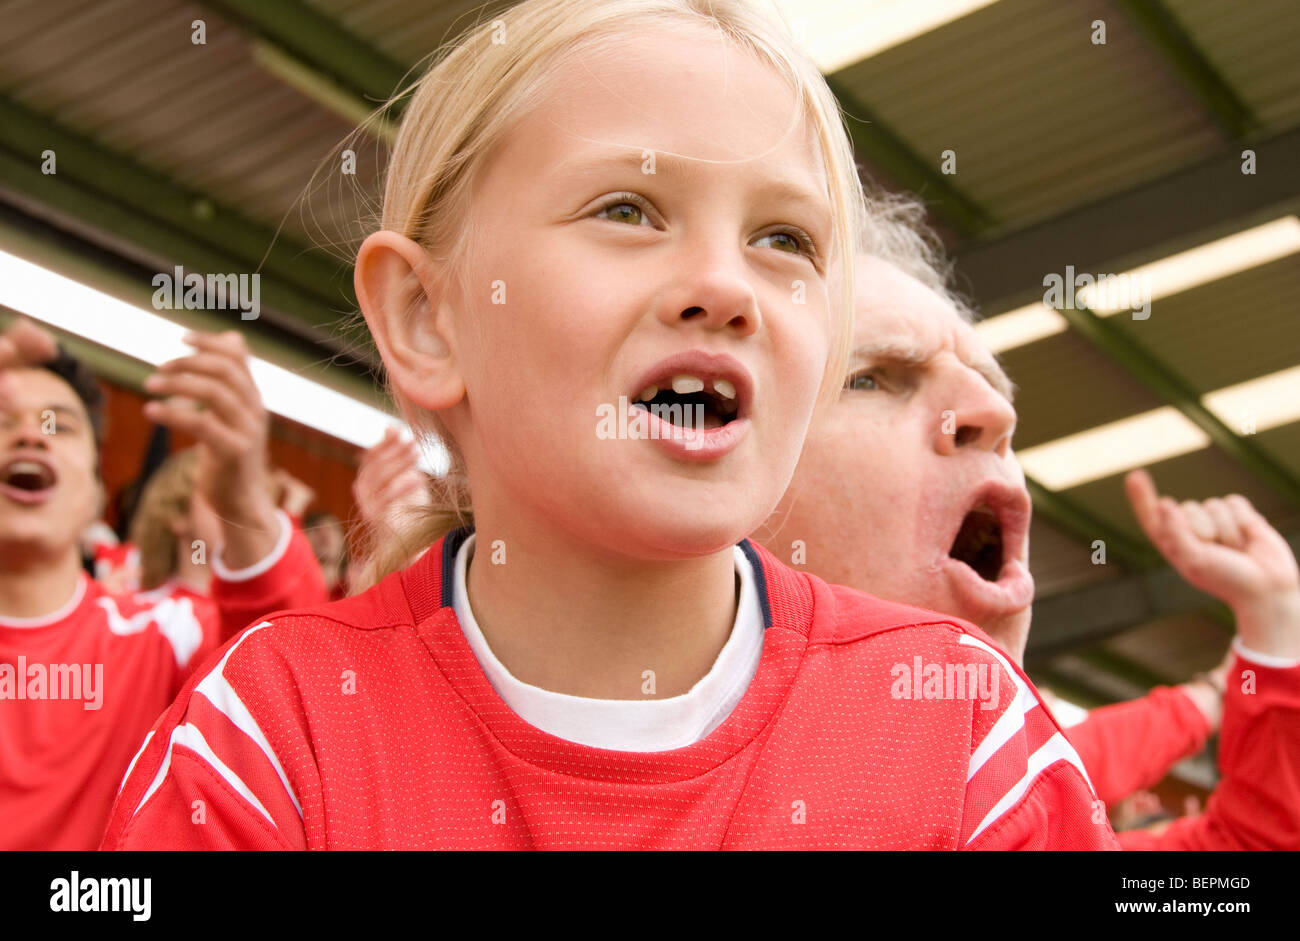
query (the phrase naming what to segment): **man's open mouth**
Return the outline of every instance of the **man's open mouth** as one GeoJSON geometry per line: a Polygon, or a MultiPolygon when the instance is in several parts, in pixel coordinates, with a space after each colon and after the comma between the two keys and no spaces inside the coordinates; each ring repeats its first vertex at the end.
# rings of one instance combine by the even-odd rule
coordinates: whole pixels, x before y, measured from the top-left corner
{"type": "Polygon", "coordinates": [[[1001,571],[1004,557],[1002,524],[997,512],[986,504],[980,504],[966,514],[948,555],[966,564],[987,581],[996,581],[1001,571]]]}
{"type": "Polygon", "coordinates": [[[15,459],[0,468],[0,482],[14,489],[32,493],[38,493],[53,487],[56,482],[56,475],[51,467],[43,462],[27,459],[15,459]]]}
{"type": "Polygon", "coordinates": [[[671,386],[664,388],[651,384],[644,388],[633,402],[633,407],[649,411],[665,421],[681,427],[712,429],[724,426],[736,419],[739,411],[739,401],[734,383],[722,378],[707,379],[686,373],[671,376],[671,386]]]}

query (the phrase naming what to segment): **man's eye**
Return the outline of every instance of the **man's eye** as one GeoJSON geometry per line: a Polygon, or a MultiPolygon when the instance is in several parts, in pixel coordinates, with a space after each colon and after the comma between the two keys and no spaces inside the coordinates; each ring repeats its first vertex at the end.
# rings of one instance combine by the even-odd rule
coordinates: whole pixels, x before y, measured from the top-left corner
{"type": "Polygon", "coordinates": [[[846,381],[844,387],[846,391],[874,391],[880,388],[879,379],[873,371],[859,371],[850,375],[846,381]]]}

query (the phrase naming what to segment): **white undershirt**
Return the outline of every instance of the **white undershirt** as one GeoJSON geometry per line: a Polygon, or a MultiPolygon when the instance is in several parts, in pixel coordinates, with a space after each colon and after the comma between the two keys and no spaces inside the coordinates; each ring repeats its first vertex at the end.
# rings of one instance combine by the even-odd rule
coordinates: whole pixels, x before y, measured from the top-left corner
{"type": "Polygon", "coordinates": [[[708,673],[683,695],[665,699],[629,700],[590,699],[550,691],[518,681],[493,654],[476,622],[468,600],[466,576],[475,536],[471,534],[457,551],[453,588],[453,608],[467,641],[491,685],[514,712],[531,725],[560,738],[586,745],[619,751],[656,752],[685,747],[704,738],[726,719],[743,695],[756,672],[763,647],[763,626],[754,574],[748,558],[738,546],[734,548],[735,568],[741,583],[736,616],[730,636],[708,673]]]}

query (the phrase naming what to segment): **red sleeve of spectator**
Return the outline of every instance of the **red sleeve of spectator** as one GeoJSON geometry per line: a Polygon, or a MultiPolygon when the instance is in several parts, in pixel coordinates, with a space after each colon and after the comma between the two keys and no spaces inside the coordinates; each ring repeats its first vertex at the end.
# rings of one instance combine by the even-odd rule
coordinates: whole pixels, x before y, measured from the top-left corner
{"type": "Polygon", "coordinates": [[[274,612],[314,606],[329,601],[329,595],[320,566],[305,536],[299,528],[294,527],[289,543],[282,556],[265,571],[246,580],[228,581],[215,574],[212,583],[212,597],[219,610],[223,642],[247,626],[274,612]]]}
{"type": "Polygon", "coordinates": [[[1300,667],[1271,667],[1237,656],[1228,677],[1219,747],[1220,783],[1211,796],[1204,814],[1193,818],[1180,818],[1162,832],[1130,831],[1118,835],[1124,849],[1179,850],[1300,850],[1300,667]]]}
{"type": "Polygon", "coordinates": [[[1209,721],[1191,699],[1177,688],[1159,687],[1142,698],[1093,710],[1083,722],[1064,731],[1081,758],[1099,798],[1109,806],[1139,790],[1149,788],[1162,779],[1174,763],[1203,749],[1210,733],[1209,721]]]}

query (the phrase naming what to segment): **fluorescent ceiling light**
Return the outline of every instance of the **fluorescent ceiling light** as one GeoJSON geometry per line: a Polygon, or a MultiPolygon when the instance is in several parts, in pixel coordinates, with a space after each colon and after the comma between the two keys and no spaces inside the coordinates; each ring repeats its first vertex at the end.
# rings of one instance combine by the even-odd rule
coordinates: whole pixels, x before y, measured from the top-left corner
{"type": "Polygon", "coordinates": [[[1058,312],[1039,301],[1029,305],[977,322],[974,327],[984,344],[996,355],[1064,331],[1068,328],[1068,321],[1058,312]]]}
{"type": "MultiPolygon", "coordinates": [[[[153,366],[193,351],[181,339],[189,330],[180,324],[13,255],[0,251],[0,305],[153,366]]],[[[250,356],[250,370],[268,411],[366,449],[378,443],[388,427],[406,428],[398,418],[319,383],[260,358],[250,356]]],[[[448,463],[445,451],[424,446],[422,465],[428,473],[445,473],[448,463]]]]}
{"type": "MultiPolygon", "coordinates": [[[[1110,287],[1114,290],[1098,292],[1087,285],[1079,290],[1076,299],[1100,316],[1107,317],[1130,310],[1123,300],[1133,298],[1133,289],[1149,286],[1149,300],[1170,296],[1300,252],[1300,217],[1287,216],[1136,268],[1116,276],[1110,287]]],[[[1068,323],[1059,313],[1040,301],[980,321],[975,328],[995,354],[1031,343],[1064,330],[1068,323]]],[[[1064,279],[1065,272],[1056,272],[1064,279]]]]}
{"type": "MultiPolygon", "coordinates": [[[[1132,284],[1150,284],[1150,300],[1174,295],[1279,259],[1300,251],[1300,217],[1288,216],[1196,247],[1131,270],[1120,277],[1132,284]]],[[[1092,302],[1093,289],[1086,287],[1079,292],[1079,300],[1100,315],[1107,316],[1130,310],[1128,305],[1107,303],[1110,298],[1099,298],[1095,307],[1092,302]]]]}
{"type": "Polygon", "coordinates": [[[1025,473],[1050,490],[1059,491],[1204,448],[1211,442],[1207,434],[1174,407],[1166,406],[1074,434],[1016,453],[1025,473]]]}
{"type": "Polygon", "coordinates": [[[1262,431],[1300,420],[1300,365],[1207,393],[1201,400],[1204,407],[1235,432],[1243,435],[1262,431]]]}
{"type": "MultiPolygon", "coordinates": [[[[1177,409],[1167,406],[1016,452],[1024,471],[1048,489],[1058,491],[1195,451],[1211,444],[1208,435],[1177,409]]],[[[1206,393],[1199,402],[1237,435],[1249,435],[1300,420],[1300,365],[1206,393]]]]}
{"type": "Polygon", "coordinates": [[[824,74],[830,74],[989,5],[996,0],[848,0],[773,0],[791,29],[792,33],[824,74]]]}

